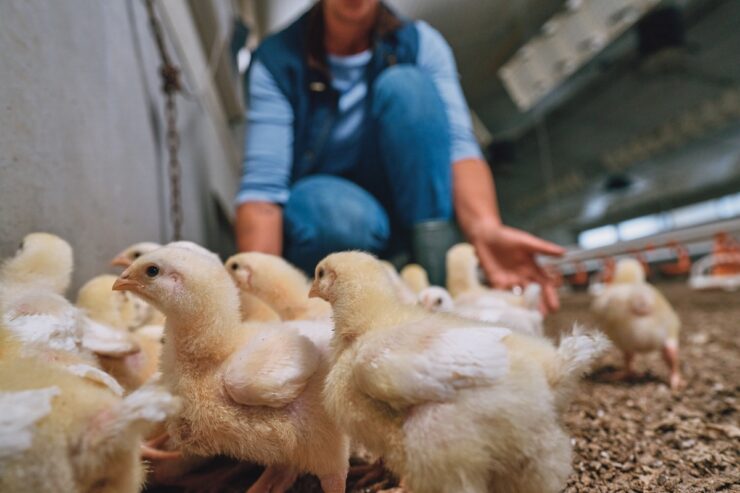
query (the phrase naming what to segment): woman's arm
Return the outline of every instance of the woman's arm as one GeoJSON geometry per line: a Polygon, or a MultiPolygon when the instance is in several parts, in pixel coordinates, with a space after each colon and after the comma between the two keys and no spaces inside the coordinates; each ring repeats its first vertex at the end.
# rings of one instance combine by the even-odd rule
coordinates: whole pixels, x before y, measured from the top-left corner
{"type": "Polygon", "coordinates": [[[556,310],[559,306],[557,291],[551,279],[536,262],[535,255],[563,255],[564,249],[552,243],[542,240],[523,231],[503,225],[500,218],[492,173],[487,163],[480,159],[472,158],[458,161],[453,166],[453,183],[454,205],[459,225],[468,239],[475,248],[482,267],[491,284],[500,288],[510,288],[514,286],[524,286],[533,282],[539,283],[543,288],[543,311],[556,310]]]}
{"type": "Polygon", "coordinates": [[[283,225],[282,208],[278,205],[267,202],[246,202],[237,207],[235,228],[237,247],[239,251],[257,251],[277,255],[282,255],[283,237],[283,225]]]}
{"type": "Polygon", "coordinates": [[[291,168],[293,136],[293,111],[287,99],[279,89],[272,76],[263,64],[256,60],[249,73],[249,103],[247,132],[243,174],[239,191],[236,198],[237,206],[235,228],[237,246],[240,251],[254,250],[277,255],[282,254],[283,234],[282,204],[287,201],[289,194],[289,179],[291,168]]]}

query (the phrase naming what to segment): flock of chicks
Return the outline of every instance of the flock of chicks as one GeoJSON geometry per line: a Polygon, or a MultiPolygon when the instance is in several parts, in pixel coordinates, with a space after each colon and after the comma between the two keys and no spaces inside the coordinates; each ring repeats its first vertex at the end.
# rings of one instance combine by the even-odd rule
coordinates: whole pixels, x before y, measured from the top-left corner
{"type": "MultiPolygon", "coordinates": [[[[134,244],[113,260],[126,269],[120,276],[102,275],[85,283],[74,306],[64,297],[73,267],[71,246],[56,236],[37,232],[26,237],[15,255],[3,262],[0,278],[0,491],[135,492],[145,479],[142,459],[175,461],[181,472],[207,457],[220,454],[267,466],[249,493],[286,492],[301,473],[314,473],[326,493],[344,493],[351,453],[367,451],[400,478],[403,490],[413,492],[556,492],[562,489],[571,470],[571,444],[560,420],[584,373],[609,344],[605,335],[576,328],[556,345],[544,336],[537,286],[518,293],[491,289],[479,283],[477,258],[471,245],[460,244],[448,251],[448,289],[431,286],[420,266],[409,265],[399,274],[392,266],[362,252],[334,253],[318,264],[312,283],[297,269],[279,257],[258,253],[240,253],[222,263],[217,255],[191,242],[134,244]]],[[[671,386],[681,385],[677,357],[678,318],[658,291],[644,282],[640,265],[627,260],[619,264],[614,282],[598,295],[593,305],[607,335],[625,353],[627,374],[634,353],[662,349],[671,369],[671,386]]]]}

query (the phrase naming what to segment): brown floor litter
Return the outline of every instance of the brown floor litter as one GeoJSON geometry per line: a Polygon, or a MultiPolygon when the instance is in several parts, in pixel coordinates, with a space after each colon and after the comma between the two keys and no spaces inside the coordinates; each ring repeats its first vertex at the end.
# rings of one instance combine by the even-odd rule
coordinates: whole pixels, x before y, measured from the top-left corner
{"type": "MultiPolygon", "coordinates": [[[[596,365],[594,373],[582,383],[582,391],[564,418],[574,443],[573,472],[564,491],[569,493],[582,492],[740,492],[740,293],[694,292],[677,283],[662,288],[681,316],[683,327],[681,338],[682,365],[687,386],[680,394],[673,395],[665,384],[667,373],[659,354],[637,358],[637,369],[646,372],[639,380],[621,383],[608,382],[607,376],[622,364],[618,350],[613,350],[596,365]]],[[[187,477],[190,487],[150,486],[147,491],[160,493],[192,491],[207,492],[244,492],[259,474],[257,469],[222,459],[187,477]]],[[[588,310],[589,297],[582,292],[564,297],[562,310],[548,320],[548,330],[554,334],[569,327],[576,321],[591,326],[593,322],[588,310]]],[[[300,479],[291,491],[297,493],[312,493],[321,491],[315,478],[306,477],[300,479]]],[[[348,492],[371,491],[393,484],[390,479],[380,480],[367,489],[354,488],[355,477],[348,482],[348,492]]]]}

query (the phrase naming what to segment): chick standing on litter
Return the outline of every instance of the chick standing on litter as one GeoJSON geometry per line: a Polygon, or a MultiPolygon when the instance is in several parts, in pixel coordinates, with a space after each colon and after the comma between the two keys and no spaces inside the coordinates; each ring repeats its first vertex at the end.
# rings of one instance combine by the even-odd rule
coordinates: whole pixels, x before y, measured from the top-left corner
{"type": "Polygon", "coordinates": [[[679,342],[680,320],[668,301],[658,290],[646,282],[644,270],[640,262],[630,257],[618,261],[612,282],[606,285],[596,296],[592,305],[592,309],[603,329],[616,345],[624,353],[625,367],[615,378],[625,378],[634,376],[633,361],[635,354],[662,350],[663,356],[670,369],[670,387],[676,391],[682,384],[679,361],[679,342]]]}
{"type": "Polygon", "coordinates": [[[570,470],[570,441],[560,425],[559,416],[569,402],[581,374],[608,343],[601,334],[565,336],[557,350],[549,341],[513,333],[504,329],[444,314],[429,314],[420,307],[404,305],[397,301],[390,290],[390,282],[375,257],[357,251],[330,255],[318,264],[310,294],[331,302],[334,312],[333,364],[326,381],[324,402],[329,412],[352,437],[383,458],[414,492],[432,493],[505,491],[510,492],[553,493],[562,490],[570,470]]]}
{"type": "Polygon", "coordinates": [[[4,328],[0,326],[0,492],[71,492],[134,493],[139,492],[145,475],[140,456],[141,439],[151,426],[176,410],[179,402],[168,393],[156,387],[146,387],[122,399],[108,388],[93,380],[73,375],[53,363],[22,356],[23,351],[4,328]]]}
{"type": "Polygon", "coordinates": [[[208,455],[223,454],[268,465],[249,493],[286,491],[299,473],[310,472],[318,475],[325,493],[339,493],[344,491],[348,462],[348,440],[329,417],[321,404],[321,391],[328,366],[327,349],[319,348],[307,338],[285,327],[272,328],[265,324],[246,324],[241,322],[238,291],[226,270],[212,258],[182,248],[164,247],[139,258],[117,279],[114,289],[130,290],[152,303],[166,315],[165,347],[162,362],[162,381],[185,402],[182,412],[168,424],[168,433],[185,454],[208,455]]]}
{"type": "Polygon", "coordinates": [[[302,272],[280,257],[268,254],[256,252],[246,252],[237,254],[229,258],[225,264],[233,277],[240,280],[239,288],[259,298],[275,310],[282,320],[328,320],[331,315],[331,306],[321,300],[311,299],[307,297],[309,286],[308,280],[302,272]]]}
{"type": "Polygon", "coordinates": [[[97,356],[102,368],[111,375],[128,391],[137,389],[153,376],[157,372],[162,348],[161,338],[144,333],[134,332],[130,333],[128,329],[136,329],[140,323],[136,297],[129,292],[111,291],[117,276],[103,275],[91,279],[80,288],[76,303],[77,307],[83,310],[91,319],[116,329],[129,336],[141,348],[140,352],[120,358],[113,358],[105,356],[97,356]]]}

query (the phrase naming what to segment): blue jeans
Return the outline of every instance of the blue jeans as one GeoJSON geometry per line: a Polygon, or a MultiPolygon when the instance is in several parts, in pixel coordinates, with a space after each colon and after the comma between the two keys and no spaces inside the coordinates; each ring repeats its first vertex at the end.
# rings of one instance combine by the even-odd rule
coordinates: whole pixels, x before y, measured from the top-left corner
{"type": "Polygon", "coordinates": [[[355,249],[381,254],[388,248],[392,233],[397,236],[403,234],[416,224],[430,220],[450,220],[453,214],[450,145],[448,121],[444,106],[431,79],[417,68],[409,65],[398,65],[384,70],[373,84],[363,160],[349,178],[318,174],[298,180],[292,187],[290,197],[284,208],[284,257],[311,275],[315,266],[324,256],[336,251],[355,249]]]}

